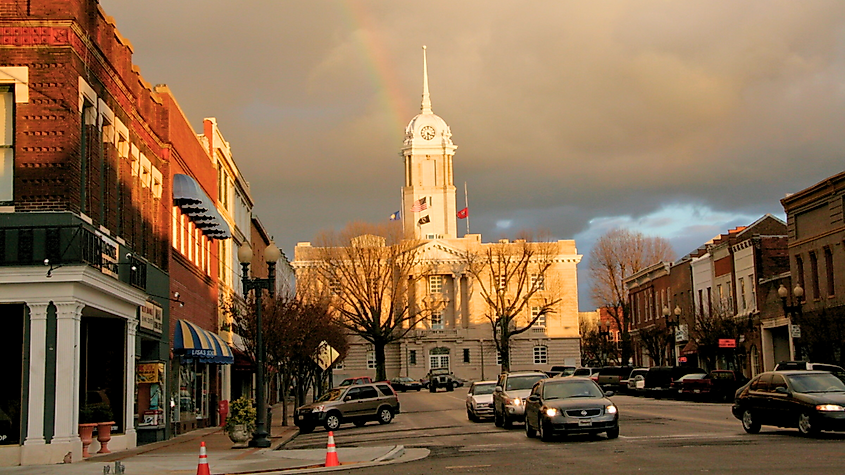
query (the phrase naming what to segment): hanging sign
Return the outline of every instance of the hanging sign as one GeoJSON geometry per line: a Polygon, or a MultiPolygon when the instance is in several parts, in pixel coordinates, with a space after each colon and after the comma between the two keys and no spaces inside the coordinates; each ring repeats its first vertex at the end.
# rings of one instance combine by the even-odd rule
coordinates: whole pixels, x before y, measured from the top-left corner
{"type": "Polygon", "coordinates": [[[140,309],[140,327],[158,333],[162,333],[163,325],[163,308],[153,302],[147,301],[140,309]]]}

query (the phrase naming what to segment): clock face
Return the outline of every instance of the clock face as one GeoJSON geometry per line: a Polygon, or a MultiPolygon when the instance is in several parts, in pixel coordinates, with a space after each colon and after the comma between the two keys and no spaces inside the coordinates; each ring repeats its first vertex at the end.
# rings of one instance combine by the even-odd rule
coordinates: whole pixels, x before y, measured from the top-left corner
{"type": "Polygon", "coordinates": [[[421,136],[425,139],[428,140],[432,139],[435,135],[435,130],[433,127],[429,126],[424,126],[420,131],[421,136]]]}

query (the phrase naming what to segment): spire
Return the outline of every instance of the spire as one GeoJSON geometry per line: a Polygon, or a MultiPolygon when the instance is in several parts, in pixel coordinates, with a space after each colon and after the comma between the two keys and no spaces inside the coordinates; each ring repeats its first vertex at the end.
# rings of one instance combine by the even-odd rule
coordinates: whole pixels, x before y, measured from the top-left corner
{"type": "Polygon", "coordinates": [[[426,47],[427,46],[423,45],[424,74],[423,89],[422,102],[421,106],[421,110],[423,114],[431,114],[432,112],[428,84],[427,68],[426,51],[426,47]]]}

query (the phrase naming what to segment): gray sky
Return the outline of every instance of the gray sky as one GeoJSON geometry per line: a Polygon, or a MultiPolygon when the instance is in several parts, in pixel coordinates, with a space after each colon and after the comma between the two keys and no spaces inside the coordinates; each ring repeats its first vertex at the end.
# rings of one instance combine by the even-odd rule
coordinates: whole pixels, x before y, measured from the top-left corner
{"type": "MultiPolygon", "coordinates": [[[[605,231],[618,225],[670,239],[680,257],[733,226],[749,224],[767,212],[784,218],[779,199],[844,170],[845,132],[845,1],[762,1],[647,1],[408,1],[101,0],[101,5],[135,49],[134,61],[149,84],[168,84],[196,131],[204,117],[216,117],[256,200],[256,212],[289,258],[297,241],[311,241],[320,230],[343,227],[348,221],[381,221],[398,209],[404,169],[399,154],[405,126],[419,111],[422,88],[422,45],[427,45],[432,109],[450,125],[455,145],[454,174],[462,205],[463,182],[468,182],[471,229],[488,241],[512,236],[522,229],[543,229],[562,239],[575,239],[585,269],[591,244],[605,231]]],[[[582,278],[579,301],[582,311],[595,308],[582,278]]]]}

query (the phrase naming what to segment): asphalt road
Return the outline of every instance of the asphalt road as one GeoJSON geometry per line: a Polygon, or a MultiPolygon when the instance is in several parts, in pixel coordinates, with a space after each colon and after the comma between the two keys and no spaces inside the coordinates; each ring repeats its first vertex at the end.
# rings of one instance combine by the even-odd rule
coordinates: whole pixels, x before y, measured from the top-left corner
{"type": "MultiPolygon", "coordinates": [[[[593,474],[682,474],[695,473],[738,474],[841,474],[845,469],[845,433],[824,433],[817,439],[802,438],[796,430],[764,427],[760,434],[750,435],[744,432],[739,421],[731,415],[730,404],[690,402],[619,395],[611,397],[620,409],[620,437],[610,441],[603,436],[568,436],[549,443],[527,438],[520,423],[510,430],[495,427],[492,422],[473,423],[467,420],[464,403],[467,388],[459,388],[454,392],[424,392],[400,393],[402,411],[391,424],[383,425],[374,422],[360,428],[345,423],[334,435],[337,447],[397,445],[428,448],[432,454],[425,459],[403,464],[367,468],[367,474],[430,474],[435,473],[512,474],[517,475],[562,473],[593,474]]],[[[313,433],[298,436],[283,448],[317,448],[326,446],[326,432],[319,428],[313,433]]]]}

